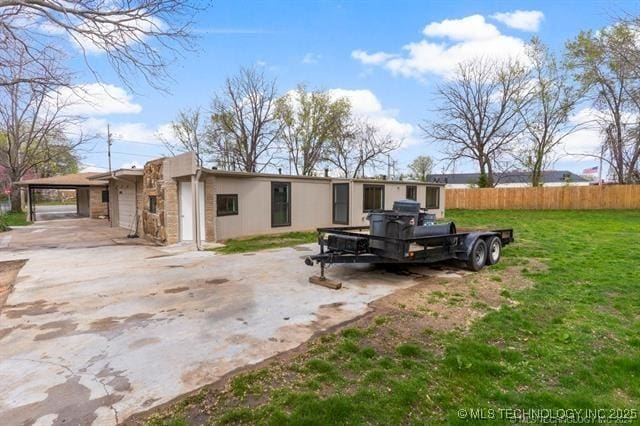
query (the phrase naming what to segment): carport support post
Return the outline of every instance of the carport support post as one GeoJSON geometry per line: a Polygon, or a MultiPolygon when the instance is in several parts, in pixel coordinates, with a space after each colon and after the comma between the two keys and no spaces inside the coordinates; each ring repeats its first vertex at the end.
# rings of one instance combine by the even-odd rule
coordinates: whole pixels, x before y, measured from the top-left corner
{"type": "Polygon", "coordinates": [[[28,185],[28,196],[29,214],[29,218],[31,222],[35,221],[33,210],[33,190],[31,186],[32,185],[28,185]]]}
{"type": "Polygon", "coordinates": [[[197,247],[199,246],[199,214],[198,210],[199,206],[199,192],[198,181],[195,175],[192,175],[191,178],[192,202],[192,222],[194,242],[195,242],[197,247]]]}

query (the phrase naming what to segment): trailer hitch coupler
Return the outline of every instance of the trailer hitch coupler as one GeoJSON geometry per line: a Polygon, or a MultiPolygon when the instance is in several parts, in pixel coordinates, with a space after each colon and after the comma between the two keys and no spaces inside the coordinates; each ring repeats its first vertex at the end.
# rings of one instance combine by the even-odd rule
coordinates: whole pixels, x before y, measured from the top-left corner
{"type": "Polygon", "coordinates": [[[314,264],[312,259],[311,258],[307,256],[304,261],[307,266],[313,266],[313,264],[314,264]]]}

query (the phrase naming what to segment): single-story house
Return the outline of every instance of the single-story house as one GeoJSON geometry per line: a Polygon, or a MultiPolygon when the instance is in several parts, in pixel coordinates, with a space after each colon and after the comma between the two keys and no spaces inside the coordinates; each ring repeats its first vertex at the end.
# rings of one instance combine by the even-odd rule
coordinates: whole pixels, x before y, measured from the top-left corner
{"type": "Polygon", "coordinates": [[[366,216],[368,211],[374,209],[391,209],[394,200],[414,198],[438,218],[444,217],[444,184],[406,181],[359,179],[344,179],[325,176],[320,177],[226,171],[198,167],[194,153],[186,153],[173,157],[161,158],[147,162],[143,169],[122,169],[94,176],[93,179],[108,181],[111,225],[129,229],[141,236],[161,244],[172,244],[181,241],[210,242],[255,235],[307,230],[334,225],[367,225],[366,216]]]}
{"type": "MultiPolygon", "coordinates": [[[[588,186],[591,182],[583,177],[566,170],[547,170],[542,172],[542,178],[543,186],[588,186]]],[[[450,174],[431,174],[428,180],[432,182],[444,183],[446,188],[467,188],[476,187],[480,177],[480,173],[454,173],[450,174]]],[[[531,173],[522,171],[495,173],[494,177],[497,183],[495,187],[524,187],[531,186],[531,173]]]]}
{"type": "Polygon", "coordinates": [[[108,198],[109,194],[107,186],[109,182],[93,178],[99,173],[77,173],[51,177],[23,180],[15,183],[19,186],[25,189],[26,197],[25,202],[30,221],[34,221],[36,217],[33,199],[33,193],[38,190],[47,190],[51,189],[64,190],[76,190],[76,209],[78,217],[88,217],[92,218],[107,217],[109,214],[109,207],[108,198]]]}

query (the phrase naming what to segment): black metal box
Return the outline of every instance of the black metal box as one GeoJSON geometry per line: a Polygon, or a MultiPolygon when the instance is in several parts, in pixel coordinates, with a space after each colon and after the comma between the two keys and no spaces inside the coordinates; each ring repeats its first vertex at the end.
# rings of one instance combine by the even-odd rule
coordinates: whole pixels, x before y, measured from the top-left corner
{"type": "Polygon", "coordinates": [[[328,238],[327,246],[330,251],[338,251],[357,254],[367,253],[368,249],[368,239],[365,237],[361,237],[341,235],[329,235],[328,238]]]}

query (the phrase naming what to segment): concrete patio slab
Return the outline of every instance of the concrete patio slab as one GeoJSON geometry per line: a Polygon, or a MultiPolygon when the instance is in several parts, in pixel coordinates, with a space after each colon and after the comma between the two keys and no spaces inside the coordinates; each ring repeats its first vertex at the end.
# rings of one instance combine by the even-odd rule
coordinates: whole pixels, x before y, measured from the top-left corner
{"type": "Polygon", "coordinates": [[[314,245],[235,255],[217,255],[211,252],[194,252],[184,248],[115,244],[113,240],[122,237],[121,232],[89,220],[79,220],[64,226],[57,221],[13,231],[8,248],[0,251],[0,261],[28,258],[0,315],[0,417],[11,424],[114,424],[139,411],[145,410],[216,380],[234,369],[258,362],[299,345],[317,332],[366,313],[370,301],[415,284],[411,278],[381,271],[345,266],[333,266],[327,273],[344,284],[341,290],[332,290],[308,283],[308,277],[317,271],[305,265],[301,259],[315,249],[314,245]]]}

